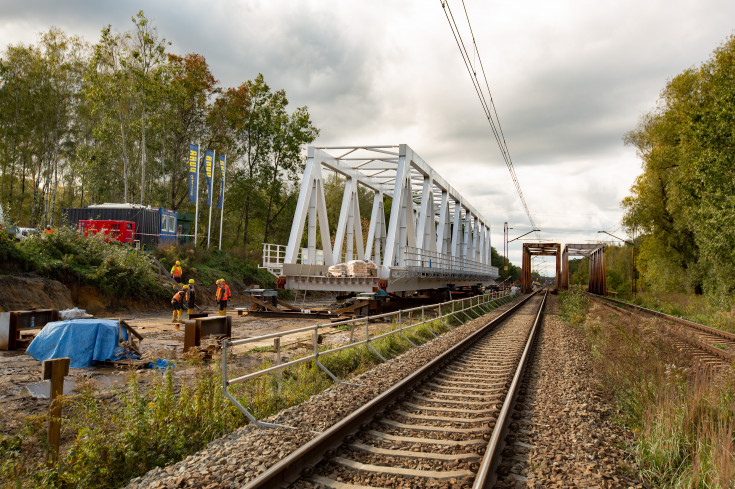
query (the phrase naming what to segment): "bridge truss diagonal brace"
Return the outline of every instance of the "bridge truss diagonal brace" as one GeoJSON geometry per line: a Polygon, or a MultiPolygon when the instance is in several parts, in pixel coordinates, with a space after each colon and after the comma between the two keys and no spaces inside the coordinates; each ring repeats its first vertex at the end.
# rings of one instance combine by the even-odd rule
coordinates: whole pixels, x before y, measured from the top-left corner
{"type": "Polygon", "coordinates": [[[309,262],[313,264],[316,258],[316,227],[318,221],[322,248],[324,255],[325,265],[334,265],[326,208],[326,202],[324,194],[324,184],[321,169],[321,164],[315,160],[314,155],[310,154],[306,164],[288,244],[286,250],[285,263],[297,263],[300,245],[307,216],[309,220],[308,231],[309,262]]]}

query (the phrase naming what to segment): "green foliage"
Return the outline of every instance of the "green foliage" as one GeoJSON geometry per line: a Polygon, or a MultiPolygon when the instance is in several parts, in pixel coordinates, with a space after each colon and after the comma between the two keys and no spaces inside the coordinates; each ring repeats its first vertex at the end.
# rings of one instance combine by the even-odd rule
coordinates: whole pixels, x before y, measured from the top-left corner
{"type": "Polygon", "coordinates": [[[8,243],[9,247],[25,268],[35,271],[44,276],[67,283],[78,283],[95,286],[109,295],[121,298],[154,298],[167,299],[168,291],[160,283],[145,255],[140,255],[131,247],[115,242],[105,242],[102,236],[88,237],[81,236],[75,229],[60,227],[52,234],[36,234],[16,243],[8,243]]]}
{"type": "Polygon", "coordinates": [[[182,268],[183,276],[189,278],[194,278],[198,284],[205,286],[213,286],[218,278],[224,278],[229,284],[236,284],[242,287],[257,284],[264,288],[275,288],[275,279],[270,273],[263,269],[258,267],[257,263],[247,261],[236,254],[217,249],[207,250],[203,248],[194,248],[182,246],[172,246],[164,248],[160,248],[154,251],[164,267],[169,270],[178,259],[182,268]]]}
{"type": "Polygon", "coordinates": [[[636,147],[644,165],[644,171],[632,188],[632,194],[622,201],[626,212],[623,223],[632,231],[643,231],[637,263],[647,286],[659,291],[690,291],[722,297],[731,296],[735,286],[731,278],[735,263],[735,182],[732,177],[735,166],[735,86],[731,81],[735,75],[735,36],[731,36],[699,69],[689,69],[673,78],[662,92],[659,107],[643,117],[638,127],[626,135],[626,142],[636,147]]]}
{"type": "MultiPolygon", "coordinates": [[[[62,207],[74,208],[101,202],[135,202],[194,214],[196,205],[188,200],[189,144],[199,142],[202,150],[211,149],[227,158],[224,216],[213,212],[212,238],[222,224],[224,247],[240,247],[254,253],[247,259],[257,262],[260,245],[251,244],[267,241],[285,243],[290,229],[298,191],[297,183],[303,166],[302,149],[319,135],[306,106],[291,109],[284,90],[271,90],[261,74],[235,88],[221,88],[202,54],[190,53],[182,56],[166,52],[169,45],[141,10],[132,19],[130,31],[116,32],[111,25],[102,27],[98,41],[92,45],[52,27],[37,44],[8,46],[0,55],[0,198],[9,223],[34,227],[60,223],[62,207]]],[[[214,172],[214,203],[219,195],[220,175],[214,172]]],[[[202,204],[197,221],[205,224],[209,210],[202,204]]],[[[204,199],[206,191],[200,187],[200,199],[204,199]]],[[[205,173],[201,157],[200,173],[205,173]]]]}
{"type": "MultiPolygon", "coordinates": [[[[218,368],[201,366],[190,370],[194,373],[180,381],[175,380],[171,370],[154,380],[150,388],[142,389],[138,375],[133,373],[125,387],[119,390],[111,403],[97,398],[91,386],[84,386],[79,394],[67,399],[64,406],[63,436],[72,438],[71,444],[61,453],[58,464],[47,468],[42,457],[23,457],[23,449],[33,449],[27,444],[32,443],[33,424],[29,423],[25,429],[25,436],[5,437],[0,444],[0,451],[3,455],[2,471],[11,468],[19,471],[13,474],[8,471],[0,473],[9,481],[16,480],[19,487],[74,487],[97,488],[120,487],[136,476],[156,466],[163,466],[181,459],[243,423],[241,415],[222,393],[218,368]]],[[[36,435],[44,435],[42,428],[36,435]]]]}
{"type": "Polygon", "coordinates": [[[584,322],[589,305],[589,299],[583,292],[573,289],[561,293],[559,297],[561,305],[561,316],[564,321],[571,325],[576,326],[584,322]]]}
{"type": "MultiPolygon", "coordinates": [[[[671,344],[670,339],[662,334],[656,324],[637,320],[627,315],[605,312],[576,323],[584,332],[593,357],[593,365],[601,390],[615,403],[618,421],[633,431],[637,438],[629,447],[644,477],[658,487],[685,488],[729,488],[735,474],[735,467],[733,430],[735,426],[735,409],[732,372],[717,380],[705,369],[698,369],[695,362],[671,344]]],[[[571,293],[561,295],[563,318],[565,310],[581,310],[578,298],[571,293]]],[[[578,314],[567,314],[573,318],[578,314]]]]}

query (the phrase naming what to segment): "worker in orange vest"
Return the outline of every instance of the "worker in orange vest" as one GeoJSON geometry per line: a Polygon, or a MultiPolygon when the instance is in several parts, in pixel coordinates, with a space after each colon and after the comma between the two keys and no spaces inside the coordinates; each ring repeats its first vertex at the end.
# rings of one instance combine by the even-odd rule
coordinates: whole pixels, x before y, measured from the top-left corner
{"type": "Polygon", "coordinates": [[[51,226],[49,225],[47,225],[44,230],[43,233],[46,234],[53,234],[53,230],[51,226]]]}
{"type": "Polygon", "coordinates": [[[177,260],[175,264],[172,268],[170,272],[177,284],[177,286],[180,286],[182,281],[182,269],[180,265],[180,262],[177,260]]]}
{"type": "Polygon", "coordinates": [[[227,302],[231,296],[231,292],[229,286],[225,282],[224,278],[220,278],[216,283],[218,287],[216,293],[216,299],[219,304],[219,310],[218,315],[226,315],[227,302]]]}
{"type": "Polygon", "coordinates": [[[178,291],[173,297],[171,301],[173,308],[173,312],[172,323],[178,323],[181,319],[183,306],[187,292],[188,286],[185,285],[182,290],[178,291]]]}

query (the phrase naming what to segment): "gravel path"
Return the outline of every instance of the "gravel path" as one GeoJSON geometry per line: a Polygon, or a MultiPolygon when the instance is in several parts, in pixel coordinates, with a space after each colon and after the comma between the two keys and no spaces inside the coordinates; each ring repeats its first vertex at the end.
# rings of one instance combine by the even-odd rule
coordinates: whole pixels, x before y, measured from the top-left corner
{"type": "MultiPolygon", "coordinates": [[[[623,444],[627,435],[607,420],[613,413],[591,389],[592,381],[583,340],[577,331],[565,325],[552,314],[548,316],[541,335],[542,342],[536,356],[540,364],[526,389],[524,417],[519,422],[528,435],[521,435],[512,447],[506,449],[513,462],[503,467],[509,472],[501,487],[644,487],[626,472],[627,463],[623,451],[615,446],[623,444]]],[[[439,352],[454,344],[469,331],[473,331],[510,306],[506,305],[482,318],[477,319],[454,330],[418,349],[414,349],[351,380],[362,386],[336,385],[302,403],[272,417],[267,421],[295,427],[291,429],[263,430],[249,424],[224,437],[214,441],[202,450],[171,466],[154,469],[130,482],[128,489],[153,489],[195,487],[207,489],[240,487],[333,424],[431,359],[439,352]]],[[[557,302],[553,296],[551,307],[557,302]]]]}
{"type": "Polygon", "coordinates": [[[595,381],[586,344],[582,332],[562,322],[558,316],[558,296],[549,295],[545,319],[534,358],[534,368],[527,376],[524,395],[517,407],[521,415],[516,425],[518,434],[510,440],[504,452],[504,461],[499,472],[507,475],[498,479],[497,488],[638,488],[648,487],[636,478],[637,469],[633,461],[628,459],[623,448],[632,435],[611,421],[616,412],[594,390],[595,381]]]}

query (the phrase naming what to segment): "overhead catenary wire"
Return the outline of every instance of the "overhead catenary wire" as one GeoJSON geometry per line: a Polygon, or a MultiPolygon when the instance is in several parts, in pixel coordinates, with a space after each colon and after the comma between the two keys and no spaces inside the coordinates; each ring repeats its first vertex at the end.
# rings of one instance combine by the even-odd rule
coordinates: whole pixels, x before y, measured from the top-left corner
{"type": "Polygon", "coordinates": [[[462,56],[463,61],[472,81],[475,90],[487,119],[518,194],[522,205],[533,229],[538,229],[526,202],[514,168],[512,160],[492,96],[482,60],[474,35],[466,6],[463,0],[462,3],[473,44],[473,58],[471,59],[450,6],[448,0],[440,0],[443,9],[453,35],[462,56]],[[476,72],[474,67],[474,58],[478,61],[487,93],[487,98],[476,72]]]}

